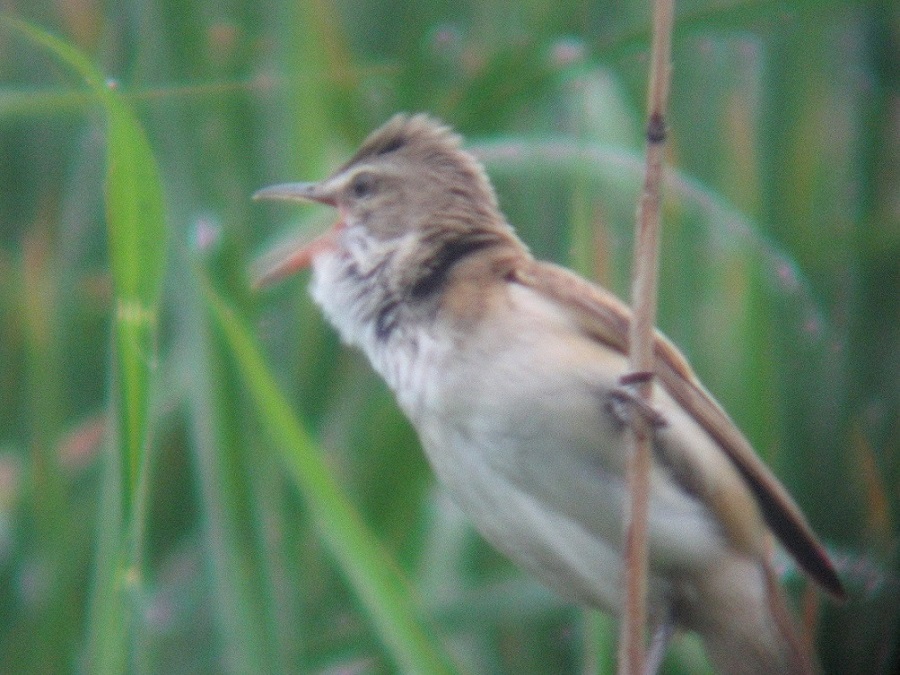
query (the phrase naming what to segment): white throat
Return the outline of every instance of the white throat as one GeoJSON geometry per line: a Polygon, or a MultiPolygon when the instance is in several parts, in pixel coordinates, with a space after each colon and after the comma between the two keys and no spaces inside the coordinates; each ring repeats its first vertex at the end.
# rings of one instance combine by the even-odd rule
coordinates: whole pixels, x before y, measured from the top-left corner
{"type": "Polygon", "coordinates": [[[425,386],[425,371],[438,352],[444,352],[430,327],[412,312],[408,303],[392,282],[395,259],[402,260],[404,250],[414,245],[414,241],[394,242],[387,245],[365,236],[347,232],[341,249],[323,252],[314,258],[311,294],[343,341],[362,350],[376,371],[387,383],[408,415],[415,419],[425,386]]]}

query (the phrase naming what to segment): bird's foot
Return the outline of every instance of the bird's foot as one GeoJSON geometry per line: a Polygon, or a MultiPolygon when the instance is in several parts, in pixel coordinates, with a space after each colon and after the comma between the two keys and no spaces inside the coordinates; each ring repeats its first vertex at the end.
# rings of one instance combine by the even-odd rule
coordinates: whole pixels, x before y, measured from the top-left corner
{"type": "Polygon", "coordinates": [[[614,415],[625,425],[635,428],[636,420],[640,419],[645,425],[654,430],[667,426],[667,422],[664,416],[643,398],[638,388],[654,379],[654,373],[647,371],[629,372],[619,378],[619,385],[610,392],[610,407],[614,415]]]}

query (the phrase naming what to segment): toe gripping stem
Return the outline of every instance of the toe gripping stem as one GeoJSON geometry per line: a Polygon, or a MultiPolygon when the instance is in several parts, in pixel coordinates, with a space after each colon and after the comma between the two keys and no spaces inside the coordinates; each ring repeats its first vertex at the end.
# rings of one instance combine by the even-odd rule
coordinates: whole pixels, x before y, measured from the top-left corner
{"type": "Polygon", "coordinates": [[[612,407],[614,413],[622,423],[634,427],[636,417],[641,418],[646,425],[655,430],[666,426],[667,422],[664,416],[644,399],[638,391],[639,387],[651,381],[654,377],[654,373],[647,371],[637,371],[623,374],[619,379],[619,385],[611,391],[612,407]]]}

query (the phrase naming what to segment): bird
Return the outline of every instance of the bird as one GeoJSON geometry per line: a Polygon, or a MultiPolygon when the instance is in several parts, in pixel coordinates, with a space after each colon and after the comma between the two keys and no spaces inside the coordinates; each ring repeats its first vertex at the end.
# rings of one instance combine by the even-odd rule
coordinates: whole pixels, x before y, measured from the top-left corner
{"type": "Polygon", "coordinates": [[[771,563],[772,543],[776,539],[823,590],[838,599],[846,594],[831,559],[796,503],[700,381],[680,351],[659,331],[655,332],[652,409],[643,410],[629,390],[628,331],[633,316],[628,306],[609,291],[556,264],[536,259],[506,220],[485,169],[452,129],[428,114],[398,114],[368,136],[354,155],[323,181],[273,185],[256,192],[255,199],[320,203],[337,209],[338,219],[329,230],[271,263],[256,278],[260,287],[312,267],[311,296],[344,342],[361,350],[387,384],[414,428],[436,477],[485,539],[515,563],[572,602],[620,615],[623,602],[623,516],[628,498],[626,468],[632,415],[645,414],[653,424],[648,527],[648,615],[655,635],[692,630],[701,637],[712,665],[723,673],[801,673],[814,671],[817,661],[790,612],[771,563]]]}

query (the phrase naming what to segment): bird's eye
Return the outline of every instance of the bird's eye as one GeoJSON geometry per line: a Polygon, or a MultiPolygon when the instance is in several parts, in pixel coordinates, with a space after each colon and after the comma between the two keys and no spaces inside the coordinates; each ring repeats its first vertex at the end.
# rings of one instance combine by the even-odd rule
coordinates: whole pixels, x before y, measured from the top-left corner
{"type": "Polygon", "coordinates": [[[375,187],[375,177],[368,173],[360,173],[355,176],[350,186],[353,196],[357,198],[364,198],[371,195],[374,191],[375,187]]]}

